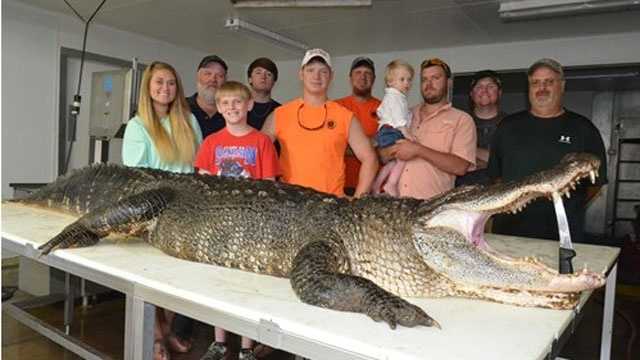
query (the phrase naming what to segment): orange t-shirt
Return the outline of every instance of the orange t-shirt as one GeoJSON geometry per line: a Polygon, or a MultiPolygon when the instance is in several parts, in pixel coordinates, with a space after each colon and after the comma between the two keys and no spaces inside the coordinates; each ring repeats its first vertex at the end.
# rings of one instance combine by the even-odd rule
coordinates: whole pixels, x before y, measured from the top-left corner
{"type": "Polygon", "coordinates": [[[320,191],[340,196],[344,196],[345,171],[344,158],[353,113],[332,101],[327,101],[324,106],[316,107],[304,103],[302,99],[296,99],[279,107],[274,110],[275,135],[281,146],[280,165],[283,182],[305,186],[320,191]]]}
{"type": "MultiPolygon", "coordinates": [[[[356,118],[359,122],[366,136],[371,138],[376,134],[378,126],[378,119],[376,111],[381,102],[379,99],[373,97],[363,102],[352,95],[336,100],[336,102],[353,112],[356,118]]],[[[345,187],[350,188],[356,188],[359,180],[359,174],[361,163],[354,155],[345,155],[345,177],[345,187]]]]}

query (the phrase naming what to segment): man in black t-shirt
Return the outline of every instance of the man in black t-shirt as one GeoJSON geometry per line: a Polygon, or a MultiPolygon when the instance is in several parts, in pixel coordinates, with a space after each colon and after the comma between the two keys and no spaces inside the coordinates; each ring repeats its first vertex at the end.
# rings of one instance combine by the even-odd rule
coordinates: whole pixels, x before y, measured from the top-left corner
{"type": "Polygon", "coordinates": [[[226,62],[216,55],[210,55],[203,58],[198,66],[197,75],[197,92],[187,99],[190,108],[199,123],[203,138],[203,140],[209,135],[218,131],[225,127],[225,120],[217,110],[215,102],[215,95],[217,90],[225,83],[228,69],[226,62]]]}
{"type": "Polygon", "coordinates": [[[486,169],[488,164],[490,144],[500,121],[507,115],[500,110],[500,101],[502,94],[502,83],[500,77],[495,71],[489,70],[483,70],[475,73],[472,78],[471,83],[471,89],[469,96],[470,113],[474,121],[476,128],[477,141],[476,158],[476,169],[456,179],[456,186],[476,184],[488,184],[490,180],[486,169]]]}
{"type": "Polygon", "coordinates": [[[260,131],[269,114],[281,104],[271,98],[271,92],[278,77],[278,70],[274,62],[267,58],[262,57],[255,60],[250,64],[247,71],[247,75],[254,102],[254,106],[248,114],[248,124],[260,131]]]}
{"type": "MultiPolygon", "coordinates": [[[[605,148],[598,130],[589,119],[563,108],[562,104],[565,84],[564,75],[561,65],[553,59],[541,59],[534,63],[528,71],[530,110],[517,113],[503,119],[494,136],[490,152],[488,171],[492,179],[504,181],[518,180],[533,173],[550,168],[557,164],[565,154],[573,152],[585,152],[594,154],[600,159],[601,163],[595,186],[586,180],[572,192],[570,198],[563,198],[573,241],[580,242],[584,240],[584,223],[585,209],[588,201],[596,195],[602,185],[607,182],[605,148]]],[[[559,239],[555,210],[552,202],[546,199],[539,199],[533,202],[520,213],[513,215],[500,215],[495,218],[493,226],[494,233],[546,239],[559,239]]]]}

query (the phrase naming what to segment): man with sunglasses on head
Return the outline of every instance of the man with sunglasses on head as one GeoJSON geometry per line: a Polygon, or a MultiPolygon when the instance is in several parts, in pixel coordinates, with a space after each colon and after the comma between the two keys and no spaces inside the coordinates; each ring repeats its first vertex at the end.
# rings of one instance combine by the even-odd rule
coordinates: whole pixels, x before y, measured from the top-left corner
{"type": "Polygon", "coordinates": [[[359,197],[369,192],[378,168],[377,155],[352,112],[333,101],[329,100],[327,94],[333,76],[330,55],[322,49],[313,49],[307,51],[302,61],[299,76],[303,86],[303,98],[299,98],[278,107],[269,117],[261,130],[273,140],[278,140],[281,146],[280,165],[283,182],[309,187],[319,191],[344,197],[345,173],[344,153],[349,145],[361,164],[358,183],[354,195],[359,197]]]}
{"type": "Polygon", "coordinates": [[[421,199],[428,199],[453,188],[456,177],[464,175],[475,167],[476,153],[476,130],[473,120],[467,113],[452,107],[448,97],[448,91],[452,84],[450,67],[439,58],[431,58],[423,61],[420,68],[420,86],[423,103],[413,108],[410,130],[417,141],[402,139],[391,146],[380,150],[382,157],[391,157],[407,162],[399,182],[399,192],[401,197],[411,197],[421,199]]]}

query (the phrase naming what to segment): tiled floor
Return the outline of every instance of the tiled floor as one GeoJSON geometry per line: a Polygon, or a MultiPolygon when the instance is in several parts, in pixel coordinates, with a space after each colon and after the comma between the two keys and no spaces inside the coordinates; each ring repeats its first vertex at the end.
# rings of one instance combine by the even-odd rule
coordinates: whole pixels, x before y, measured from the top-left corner
{"type": "MultiPolygon", "coordinates": [[[[84,309],[80,306],[76,307],[75,321],[71,331],[73,335],[115,359],[123,359],[124,311],[124,298],[115,293],[98,298],[97,304],[84,309]]],[[[40,335],[20,324],[10,317],[3,313],[2,320],[2,360],[37,360],[78,359],[78,357],[40,335]]],[[[614,324],[612,360],[640,360],[640,341],[638,331],[640,324],[640,297],[637,293],[637,288],[630,288],[631,295],[618,294],[616,298],[616,312],[614,324]],[[631,348],[632,337],[634,341],[631,348]]],[[[579,360],[599,359],[600,338],[602,315],[602,302],[603,294],[600,292],[595,294],[585,307],[584,317],[560,355],[564,358],[579,360]]],[[[196,337],[193,350],[187,354],[178,354],[173,356],[174,360],[198,359],[205,350],[212,338],[212,328],[199,323],[196,327],[196,337]]],[[[62,328],[63,304],[56,304],[32,311],[33,314],[49,323],[62,328]]],[[[15,284],[17,268],[4,268],[3,273],[3,285],[15,284]]],[[[292,359],[291,355],[281,352],[276,352],[268,359],[292,359]]],[[[28,296],[19,292],[15,296],[19,298],[28,296]]]]}

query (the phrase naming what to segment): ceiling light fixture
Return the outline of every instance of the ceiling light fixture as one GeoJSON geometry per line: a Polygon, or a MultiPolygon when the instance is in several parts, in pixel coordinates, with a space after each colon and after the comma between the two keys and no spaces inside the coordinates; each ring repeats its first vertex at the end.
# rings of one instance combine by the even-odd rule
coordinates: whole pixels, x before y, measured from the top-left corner
{"type": "Polygon", "coordinates": [[[498,11],[501,19],[505,21],[522,20],[560,16],[569,16],[589,13],[615,11],[640,9],[640,0],[502,0],[498,11]]]}
{"type": "Polygon", "coordinates": [[[243,32],[249,35],[254,36],[286,49],[303,52],[311,48],[306,44],[277,33],[262,27],[249,23],[236,17],[226,19],[225,28],[235,31],[243,32]]]}
{"type": "Polygon", "coordinates": [[[277,1],[253,0],[230,0],[234,7],[239,8],[258,8],[281,7],[348,7],[371,6],[373,0],[281,0],[277,1]]]}

